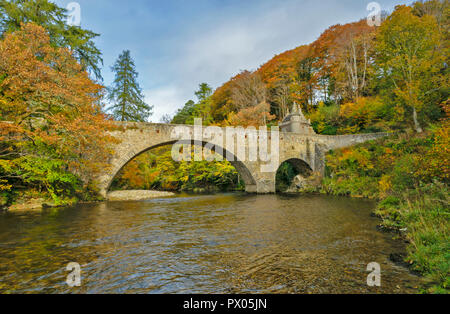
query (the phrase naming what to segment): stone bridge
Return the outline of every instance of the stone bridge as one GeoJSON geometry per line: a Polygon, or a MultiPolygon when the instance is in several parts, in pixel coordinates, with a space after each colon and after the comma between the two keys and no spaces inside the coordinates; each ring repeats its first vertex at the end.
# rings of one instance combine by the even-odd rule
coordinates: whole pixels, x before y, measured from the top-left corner
{"type": "MultiPolygon", "coordinates": [[[[279,132],[279,159],[273,172],[265,172],[261,170],[265,163],[260,161],[253,161],[239,160],[236,156],[240,155],[237,150],[242,148],[235,143],[233,151],[224,150],[231,143],[224,143],[221,155],[234,156],[232,163],[245,183],[246,191],[250,193],[276,193],[276,173],[279,166],[285,162],[291,163],[299,173],[305,176],[313,172],[323,174],[325,166],[325,153],[331,150],[347,147],[390,135],[385,133],[333,136],[316,135],[308,123],[304,128],[292,129],[288,118],[281,126],[281,132],[279,132]]],[[[188,133],[185,138],[173,139],[173,133],[179,125],[145,123],[119,123],[121,129],[112,133],[121,141],[115,148],[115,154],[109,161],[109,167],[104,169],[103,173],[98,174],[98,187],[102,196],[106,196],[114,178],[124,166],[137,156],[151,149],[168,145],[172,145],[181,139],[185,144],[204,145],[212,144],[207,141],[196,142],[192,141],[195,130],[195,126],[182,126],[188,133]]],[[[271,147],[272,133],[268,131],[268,147],[271,147]]],[[[249,141],[245,141],[245,150],[249,150],[249,141]]],[[[213,143],[216,148],[220,148],[217,143],[213,143]]],[[[222,129],[225,135],[226,130],[222,129]]]]}

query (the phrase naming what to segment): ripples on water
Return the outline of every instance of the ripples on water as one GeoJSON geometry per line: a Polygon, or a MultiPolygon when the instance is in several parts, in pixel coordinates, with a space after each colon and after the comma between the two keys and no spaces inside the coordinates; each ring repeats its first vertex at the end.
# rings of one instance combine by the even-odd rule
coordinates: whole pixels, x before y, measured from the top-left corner
{"type": "Polygon", "coordinates": [[[401,242],[391,240],[392,236],[376,231],[377,219],[369,217],[374,204],[363,200],[318,196],[251,196],[243,194],[226,194],[209,196],[182,196],[141,202],[126,202],[93,204],[35,214],[0,214],[0,293],[262,293],[403,293],[418,292],[419,278],[389,261],[389,254],[403,249],[401,242]],[[68,272],[64,269],[69,262],[78,262],[82,268],[82,287],[70,289],[65,283],[68,272]],[[382,273],[382,288],[371,288],[366,285],[367,265],[371,262],[379,262],[382,273]]]}

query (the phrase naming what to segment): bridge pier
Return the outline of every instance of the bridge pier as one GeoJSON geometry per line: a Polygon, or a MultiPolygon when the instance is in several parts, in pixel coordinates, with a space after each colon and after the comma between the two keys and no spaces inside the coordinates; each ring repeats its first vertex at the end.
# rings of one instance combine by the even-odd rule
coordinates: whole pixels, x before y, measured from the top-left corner
{"type": "Polygon", "coordinates": [[[245,189],[247,193],[258,194],[269,194],[276,193],[276,172],[279,166],[278,164],[276,168],[273,172],[262,172],[263,163],[259,161],[257,162],[245,162],[241,163],[241,167],[236,167],[235,163],[232,163],[236,168],[241,175],[245,184],[245,189]]]}
{"type": "Polygon", "coordinates": [[[256,194],[258,193],[257,190],[257,185],[246,185],[245,188],[246,193],[252,194],[256,194]]]}
{"type": "Polygon", "coordinates": [[[252,194],[271,194],[276,193],[276,185],[275,180],[271,181],[267,181],[259,182],[255,185],[246,185],[245,190],[247,193],[252,194]]]}

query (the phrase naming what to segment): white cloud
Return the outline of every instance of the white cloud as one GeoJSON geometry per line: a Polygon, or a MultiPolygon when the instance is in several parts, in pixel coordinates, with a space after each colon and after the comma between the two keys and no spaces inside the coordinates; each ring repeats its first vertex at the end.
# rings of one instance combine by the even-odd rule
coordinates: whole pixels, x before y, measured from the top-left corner
{"type": "Polygon", "coordinates": [[[184,104],[187,100],[189,96],[185,95],[181,89],[174,86],[164,86],[164,87],[147,90],[144,91],[145,99],[146,103],[154,106],[154,113],[150,120],[155,123],[160,122],[163,115],[168,114],[173,116],[179,107],[180,109],[180,104],[184,104]]]}
{"type": "Polygon", "coordinates": [[[194,77],[199,81],[195,83],[207,82],[216,86],[223,83],[241,70],[248,69],[255,69],[272,57],[276,53],[300,44],[300,39],[296,40],[292,37],[294,44],[280,44],[280,38],[287,37],[284,30],[287,19],[285,10],[281,8],[274,11],[264,13],[251,19],[244,17],[239,17],[216,24],[188,39],[179,44],[182,54],[177,61],[177,69],[181,71],[180,76],[183,80],[194,77]]]}

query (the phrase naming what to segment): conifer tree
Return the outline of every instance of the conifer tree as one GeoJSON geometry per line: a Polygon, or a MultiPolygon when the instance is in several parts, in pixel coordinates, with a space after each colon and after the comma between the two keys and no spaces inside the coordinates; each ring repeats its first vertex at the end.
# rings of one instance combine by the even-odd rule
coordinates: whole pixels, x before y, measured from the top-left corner
{"type": "Polygon", "coordinates": [[[58,47],[70,48],[73,54],[84,68],[94,75],[97,80],[101,81],[101,67],[103,63],[100,50],[95,46],[94,39],[100,35],[79,26],[71,26],[66,23],[69,11],[48,0],[0,0],[0,38],[4,38],[5,34],[16,31],[21,29],[21,25],[32,22],[45,28],[50,35],[51,43],[58,47]]]}
{"type": "Polygon", "coordinates": [[[147,122],[149,117],[153,114],[153,107],[144,102],[144,96],[140,87],[137,81],[138,74],[135,69],[135,65],[129,50],[125,50],[119,57],[115,64],[111,69],[115,74],[115,79],[112,86],[109,89],[109,99],[112,103],[112,105],[109,109],[112,113],[115,119],[119,121],[144,122],[147,122]]]}

